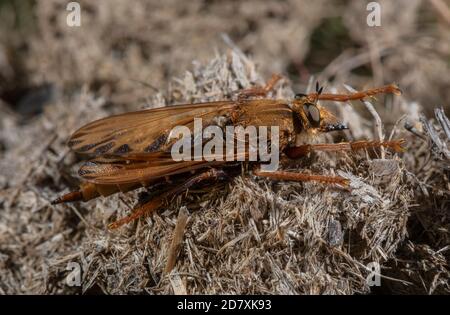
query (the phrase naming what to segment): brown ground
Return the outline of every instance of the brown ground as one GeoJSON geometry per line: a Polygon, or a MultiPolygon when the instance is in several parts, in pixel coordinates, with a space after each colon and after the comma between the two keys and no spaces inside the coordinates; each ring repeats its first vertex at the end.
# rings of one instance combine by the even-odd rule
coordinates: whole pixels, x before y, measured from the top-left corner
{"type": "MultiPolygon", "coordinates": [[[[450,222],[449,217],[449,152],[445,124],[434,120],[434,108],[450,109],[450,16],[448,7],[443,0],[416,0],[382,1],[382,27],[367,28],[365,1],[264,1],[82,1],[82,27],[66,27],[65,1],[38,1],[0,1],[0,293],[155,293],[271,293],[275,294],[432,293],[449,293],[450,222]],[[136,193],[119,195],[82,204],[50,206],[49,201],[61,192],[75,187],[79,157],[67,151],[65,143],[70,134],[84,123],[109,114],[147,107],[224,98],[236,89],[262,82],[274,72],[280,72],[287,78],[273,97],[291,97],[294,91],[303,93],[316,78],[330,91],[345,91],[344,83],[358,89],[397,81],[404,93],[401,97],[382,97],[372,102],[383,121],[385,137],[407,138],[407,152],[403,154],[386,153],[385,160],[378,154],[320,154],[291,165],[292,169],[305,169],[324,174],[340,174],[351,179],[352,191],[346,191],[316,184],[275,183],[250,176],[238,177],[229,184],[206,191],[194,190],[187,197],[174,199],[154,216],[112,232],[105,227],[114,218],[124,216],[135,203],[136,193]],[[175,267],[169,275],[165,271],[176,223],[188,217],[175,267]],[[368,288],[366,265],[373,261],[381,263],[382,287],[368,288]],[[83,265],[81,288],[67,285],[68,266],[72,261],[83,265]],[[405,122],[417,130],[418,136],[404,129],[405,122]]],[[[326,104],[351,126],[351,131],[330,140],[375,138],[379,136],[372,116],[361,102],[346,105],[326,104]]]]}

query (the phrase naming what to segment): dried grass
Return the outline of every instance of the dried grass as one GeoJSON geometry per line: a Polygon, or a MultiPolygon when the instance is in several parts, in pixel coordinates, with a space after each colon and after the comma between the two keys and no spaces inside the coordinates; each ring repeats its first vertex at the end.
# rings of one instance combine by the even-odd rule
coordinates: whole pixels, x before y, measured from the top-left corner
{"type": "MultiPolygon", "coordinates": [[[[110,294],[161,293],[319,294],[390,293],[449,293],[449,208],[448,135],[441,112],[437,121],[421,118],[423,111],[430,117],[430,103],[449,109],[448,68],[445,59],[450,50],[447,42],[438,40],[448,35],[448,28],[438,29],[435,34],[415,27],[423,1],[383,5],[388,15],[386,26],[374,42],[366,43],[368,31],[359,27],[356,11],[366,9],[349,0],[352,9],[331,6],[321,0],[305,5],[294,1],[261,5],[254,2],[204,5],[200,2],[173,5],[170,1],[160,5],[137,0],[132,7],[118,1],[81,2],[91,12],[83,22],[89,32],[77,32],[64,26],[65,21],[55,12],[63,7],[60,1],[40,1],[35,11],[40,35],[31,37],[29,48],[23,55],[8,55],[5,39],[0,46],[0,82],[14,81],[18,74],[15,62],[20,58],[29,84],[38,86],[49,81],[53,87],[41,114],[25,119],[2,101],[0,107],[0,293],[106,293],[110,294]],[[154,216],[112,232],[105,227],[113,218],[127,214],[137,199],[138,192],[88,202],[51,207],[48,200],[76,185],[76,174],[79,158],[67,150],[65,143],[70,133],[83,124],[115,112],[176,103],[209,101],[232,97],[237,90],[261,82],[269,73],[300,65],[310,54],[307,42],[313,29],[336,10],[349,13],[343,19],[352,39],[369,49],[344,51],[319,76],[328,91],[345,91],[342,82],[358,88],[388,81],[399,81],[405,93],[403,97],[370,102],[385,125],[376,127],[372,117],[362,104],[328,105],[350,124],[351,131],[345,134],[346,139],[376,138],[380,134],[407,138],[408,151],[401,155],[385,152],[385,157],[367,151],[356,155],[321,153],[286,165],[286,169],[305,170],[323,174],[337,174],[351,179],[351,191],[309,183],[274,182],[249,176],[238,176],[231,183],[206,190],[191,190],[187,195],[173,199],[154,216]],[[368,263],[373,261],[381,263],[382,288],[369,288],[366,281],[368,263]],[[83,267],[81,288],[67,286],[69,262],[79,262],[83,267]],[[211,46],[221,47],[219,32],[225,32],[238,39],[233,49],[213,55],[211,46]],[[358,75],[352,70],[366,63],[372,64],[374,78],[358,75]],[[429,58],[430,40],[435,42],[434,58],[429,58]],[[252,57],[244,55],[237,47],[252,51],[252,57]],[[187,211],[186,227],[180,209],[187,211]],[[403,128],[404,121],[415,134],[403,128]],[[242,19],[234,18],[237,11],[242,19]],[[147,83],[157,88],[158,94],[147,83]]],[[[286,80],[271,97],[290,97],[306,85],[299,77],[292,82],[286,80]]],[[[327,137],[322,141],[343,140],[327,137]]],[[[0,91],[11,88],[2,84],[0,91]]],[[[1,33],[2,40],[9,34],[1,33]]]]}

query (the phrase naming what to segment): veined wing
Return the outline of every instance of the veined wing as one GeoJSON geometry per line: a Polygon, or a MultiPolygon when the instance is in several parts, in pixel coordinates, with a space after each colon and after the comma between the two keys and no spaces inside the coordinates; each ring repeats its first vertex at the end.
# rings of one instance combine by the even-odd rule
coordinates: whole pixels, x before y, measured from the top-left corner
{"type": "Polygon", "coordinates": [[[211,120],[216,116],[225,115],[231,111],[236,105],[234,101],[219,101],[206,103],[179,105],[133,112],[111,116],[92,122],[82,127],[73,134],[68,143],[69,147],[76,152],[90,154],[97,156],[106,154],[119,155],[125,155],[131,153],[154,152],[161,151],[166,143],[170,132],[175,126],[188,126],[192,131],[193,127],[194,118],[202,118],[204,124],[211,120]]]}
{"type": "MultiPolygon", "coordinates": [[[[166,176],[178,174],[191,170],[218,165],[225,164],[227,159],[223,152],[209,157],[203,156],[202,161],[176,161],[172,158],[169,145],[165,145],[168,136],[173,127],[181,125],[193,129],[194,118],[203,118],[203,128],[216,116],[226,116],[237,107],[235,102],[227,101],[188,105],[182,105],[157,109],[153,109],[108,117],[89,124],[74,133],[70,141],[71,148],[79,152],[102,155],[88,162],[80,168],[80,175],[90,182],[98,184],[122,184],[147,181],[166,176]]],[[[286,105],[275,100],[250,100],[240,104],[240,114],[236,120],[236,124],[261,126],[268,125],[279,125],[287,122],[292,128],[292,122],[283,118],[292,118],[292,113],[286,105]]],[[[233,161],[242,160],[248,161],[248,150],[240,157],[235,152],[233,161]]]]}
{"type": "MultiPolygon", "coordinates": [[[[204,156],[202,160],[198,161],[174,161],[170,152],[156,152],[150,153],[131,154],[127,156],[102,156],[88,161],[80,168],[79,173],[85,180],[98,184],[125,184],[130,183],[152,181],[159,178],[183,173],[202,168],[223,165],[227,163],[225,155],[216,155],[204,156]]],[[[243,159],[248,159],[248,152],[243,154],[243,159]]],[[[235,154],[233,160],[236,161],[239,155],[235,154]]]]}

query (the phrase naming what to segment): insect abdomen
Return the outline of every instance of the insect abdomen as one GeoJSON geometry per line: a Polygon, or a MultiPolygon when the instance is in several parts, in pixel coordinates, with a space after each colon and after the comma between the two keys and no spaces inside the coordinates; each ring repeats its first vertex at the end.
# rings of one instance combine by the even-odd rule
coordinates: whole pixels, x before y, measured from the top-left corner
{"type": "Polygon", "coordinates": [[[80,189],[66,194],[52,201],[51,203],[54,204],[77,201],[88,201],[97,197],[102,196],[106,197],[115,193],[120,192],[127,192],[135,189],[141,186],[141,183],[137,183],[114,185],[101,185],[89,182],[85,182],[80,185],[80,189]]]}

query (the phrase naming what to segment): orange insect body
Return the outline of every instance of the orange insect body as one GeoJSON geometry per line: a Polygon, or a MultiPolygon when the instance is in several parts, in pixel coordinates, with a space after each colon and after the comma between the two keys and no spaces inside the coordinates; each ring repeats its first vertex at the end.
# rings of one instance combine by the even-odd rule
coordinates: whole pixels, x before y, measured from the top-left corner
{"type": "MultiPolygon", "coordinates": [[[[194,118],[201,118],[204,126],[217,126],[222,129],[228,126],[254,127],[279,126],[279,152],[289,158],[299,158],[314,150],[329,151],[356,150],[381,147],[388,147],[396,151],[402,151],[403,140],[385,142],[375,141],[361,141],[350,143],[326,144],[306,144],[298,142],[307,135],[346,129],[346,125],[340,122],[328,111],[318,104],[318,100],[346,101],[360,99],[380,93],[392,93],[399,94],[400,90],[395,85],[349,94],[323,94],[317,85],[315,94],[299,94],[292,100],[254,99],[254,97],[266,95],[280,78],[275,75],[266,87],[249,89],[241,92],[236,100],[180,105],[128,113],[107,117],[90,123],[77,130],[71,137],[67,145],[76,152],[95,156],[80,168],[79,173],[85,180],[77,191],[69,193],[53,201],[53,204],[81,200],[86,201],[101,196],[106,196],[119,192],[124,192],[165,181],[169,178],[176,178],[177,182],[157,197],[137,207],[131,215],[111,224],[112,229],[141,216],[149,214],[161,207],[165,199],[181,193],[190,187],[205,181],[227,177],[226,168],[237,164],[224,159],[213,161],[204,159],[175,162],[171,155],[171,149],[176,139],[171,138],[171,130],[177,126],[185,126],[190,130],[194,130],[194,118]],[[185,175],[192,172],[197,172],[186,181],[185,175]]],[[[259,162],[250,162],[255,165],[254,175],[280,180],[301,181],[313,181],[344,186],[348,184],[346,179],[338,177],[287,172],[282,171],[266,172],[257,169],[259,162]]]]}

